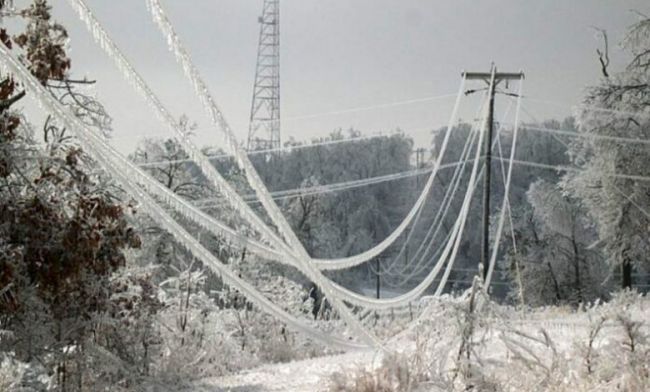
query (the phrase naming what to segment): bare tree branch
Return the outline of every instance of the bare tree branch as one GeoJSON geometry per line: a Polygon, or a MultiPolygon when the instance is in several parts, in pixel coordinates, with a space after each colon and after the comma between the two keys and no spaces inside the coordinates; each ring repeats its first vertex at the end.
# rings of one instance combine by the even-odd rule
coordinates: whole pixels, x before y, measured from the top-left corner
{"type": "Polygon", "coordinates": [[[604,46],[602,50],[600,49],[595,49],[598,56],[601,67],[601,71],[604,77],[609,78],[609,74],[608,69],[610,63],[609,52],[608,36],[606,30],[595,27],[591,27],[596,30],[601,37],[603,41],[604,46]]]}

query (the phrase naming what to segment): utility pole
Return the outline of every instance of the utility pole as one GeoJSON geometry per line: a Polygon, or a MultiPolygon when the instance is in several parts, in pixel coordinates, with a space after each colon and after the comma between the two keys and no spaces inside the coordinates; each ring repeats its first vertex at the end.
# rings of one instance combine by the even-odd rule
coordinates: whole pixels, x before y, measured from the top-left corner
{"type": "MultiPolygon", "coordinates": [[[[424,148],[419,148],[415,150],[416,158],[416,168],[417,170],[421,169],[424,161],[424,155],[426,151],[424,148]]],[[[416,186],[419,190],[420,180],[420,176],[416,174],[416,186]]]]}
{"type": "Polygon", "coordinates": [[[380,283],[381,277],[381,262],[380,257],[377,257],[375,263],[376,261],[376,298],[380,300],[381,281],[380,283]]]}
{"type": "MultiPolygon", "coordinates": [[[[494,130],[494,119],[495,97],[497,90],[497,86],[502,82],[506,81],[506,89],[509,81],[521,81],[524,77],[523,72],[515,73],[503,73],[497,72],[497,68],[493,64],[490,72],[467,72],[462,74],[466,80],[481,80],[488,84],[489,102],[489,106],[487,134],[483,145],[484,159],[483,202],[482,225],[481,263],[483,270],[483,280],[487,278],[490,254],[490,240],[489,236],[490,220],[491,172],[492,150],[492,142],[494,130]]],[[[477,90],[468,90],[465,94],[471,94],[477,90]]]]}

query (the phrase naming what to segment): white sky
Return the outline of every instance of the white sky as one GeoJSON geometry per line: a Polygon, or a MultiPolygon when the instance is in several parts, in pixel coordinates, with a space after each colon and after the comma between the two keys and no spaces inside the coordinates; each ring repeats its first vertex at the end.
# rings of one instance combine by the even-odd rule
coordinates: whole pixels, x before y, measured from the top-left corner
{"type": "MultiPolygon", "coordinates": [[[[629,10],[650,11],[647,0],[325,0],[282,0],[282,114],[284,118],[453,93],[457,92],[461,70],[487,71],[493,60],[502,71],[525,71],[525,95],[568,104],[579,102],[583,87],[598,80],[600,68],[594,51],[599,44],[591,25],[606,29],[610,34],[612,67],[621,66],[625,58],[618,46],[628,25],[637,19],[629,10]]],[[[257,19],[263,0],[162,0],[164,5],[230,123],[243,141],[246,136],[253,82],[258,31],[257,19]]],[[[86,0],[128,56],[176,115],[187,114],[200,126],[197,136],[201,144],[219,144],[222,140],[206,119],[160,34],[150,19],[143,0],[86,0]]],[[[124,152],[130,150],[142,135],[170,135],[147,106],[122,79],[106,56],[96,46],[65,0],[52,0],[56,18],[68,28],[71,38],[71,54],[75,76],[85,75],[98,81],[97,94],[115,118],[114,142],[124,152]]],[[[353,126],[367,133],[402,128],[422,145],[428,143],[427,130],[445,125],[454,99],[447,99],[389,108],[283,122],[283,141],[291,137],[302,140],[325,135],[335,128],[353,126]]],[[[570,105],[557,106],[531,101],[525,104],[538,118],[561,117],[570,113],[570,105]]],[[[476,107],[464,105],[463,118],[470,118],[476,107]]],[[[508,98],[500,98],[497,108],[504,109],[508,98]]]]}

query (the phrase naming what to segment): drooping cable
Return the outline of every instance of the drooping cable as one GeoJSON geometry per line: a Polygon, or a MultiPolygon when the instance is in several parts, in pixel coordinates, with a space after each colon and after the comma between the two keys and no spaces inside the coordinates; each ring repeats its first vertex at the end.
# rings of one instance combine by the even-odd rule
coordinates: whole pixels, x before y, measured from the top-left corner
{"type": "MultiPolygon", "coordinates": [[[[83,13],[86,13],[82,19],[83,20],[94,22],[90,24],[91,30],[95,32],[95,33],[100,32],[100,40],[103,44],[102,47],[107,47],[106,44],[111,44],[108,48],[112,50],[114,55],[116,48],[110,41],[108,37],[96,21],[88,17],[88,12],[87,8],[82,7],[78,9],[83,13]]],[[[131,72],[134,70],[132,68],[124,67],[124,65],[129,65],[122,56],[118,56],[117,60],[120,66],[121,65],[124,70],[129,71],[129,75],[131,78],[135,77],[135,81],[140,82],[140,87],[139,91],[142,92],[142,81],[135,72],[131,72]]],[[[316,281],[317,284],[322,287],[324,285],[320,282],[316,281]]],[[[330,296],[334,293],[327,293],[327,290],[323,290],[326,291],[326,295],[330,296]]],[[[201,169],[205,172],[205,167],[201,169]]],[[[350,325],[349,317],[347,321],[350,325]]],[[[312,277],[310,276],[311,279],[317,280],[312,277]]],[[[144,94],[146,98],[148,94],[144,94]]],[[[274,238],[270,235],[271,239],[274,238]]],[[[89,15],[92,16],[92,14],[89,15]]]]}
{"type": "MultiPolygon", "coordinates": [[[[444,273],[434,294],[434,296],[439,296],[443,291],[454,265],[461,241],[467,216],[468,216],[471,203],[471,199],[476,188],[477,182],[475,181],[479,158],[483,144],[484,138],[486,136],[488,124],[487,116],[484,116],[484,122],[481,131],[478,144],[476,161],[469,182],[468,188],[470,188],[466,194],[465,198],[465,202],[461,210],[461,216],[463,216],[459,233],[455,240],[453,251],[444,273]]],[[[495,73],[493,70],[488,90],[488,95],[493,97],[496,86],[495,73]]],[[[487,147],[492,148],[492,144],[490,140],[487,147]]]]}
{"type": "MultiPolygon", "coordinates": [[[[273,231],[241,198],[211,164],[202,152],[196,147],[176,124],[174,119],[110,38],[83,0],[69,0],[69,2],[89,29],[96,40],[136,89],[154,108],[172,130],[178,135],[177,139],[185,151],[195,162],[208,181],[224,194],[226,200],[232,204],[234,209],[239,213],[277,247],[288,255],[293,254],[294,250],[299,253],[295,260],[299,269],[320,288],[329,297],[332,306],[351,329],[367,342],[378,344],[376,338],[361,326],[349,310],[334,293],[328,280],[315,268],[307,262],[308,256],[274,202],[270,198],[262,182],[245,154],[241,154],[238,145],[231,132],[225,132],[230,145],[251,186],[258,194],[271,219],[288,242],[288,244],[277,237],[273,231]]],[[[229,131],[225,120],[202,82],[184,50],[176,44],[177,58],[182,59],[186,74],[191,77],[194,86],[215,125],[229,131]]],[[[176,36],[172,34],[167,39],[175,39],[173,43],[178,44],[176,36]]],[[[157,19],[162,23],[169,21],[157,19]]],[[[157,4],[149,3],[150,7],[157,4]]]]}
{"type": "MultiPolygon", "coordinates": [[[[445,262],[448,261],[448,267],[452,266],[460,244],[460,238],[466,222],[475,186],[480,159],[481,148],[484,137],[486,127],[484,122],[481,132],[480,132],[468,187],[460,213],[456,220],[452,230],[453,233],[449,241],[445,244],[444,249],[438,261],[427,277],[414,288],[408,292],[388,299],[373,299],[357,293],[350,293],[346,298],[347,301],[355,305],[363,306],[370,309],[387,309],[402,306],[406,306],[411,302],[420,297],[424,292],[434,281],[445,262]]],[[[443,276],[441,283],[436,291],[437,295],[442,291],[441,286],[443,287],[447,279],[443,276]]],[[[484,114],[483,118],[488,117],[484,114]]]]}
{"type": "Polygon", "coordinates": [[[327,345],[347,349],[355,349],[366,346],[354,343],[347,340],[333,337],[319,331],[289,314],[273,303],[249,284],[241,279],[216,257],[205,248],[158,205],[156,201],[136,186],[129,177],[128,172],[123,171],[124,167],[116,166],[114,161],[110,159],[111,154],[105,147],[105,142],[102,138],[91,131],[65,107],[52,96],[11,53],[4,46],[0,44],[0,61],[7,72],[15,76],[21,80],[26,88],[43,109],[59,120],[74,133],[85,150],[122,186],[159,225],[173,235],[177,242],[199,259],[209,268],[218,275],[222,277],[225,283],[238,290],[263,311],[268,313],[284,322],[293,329],[327,345]]]}
{"type": "MultiPolygon", "coordinates": [[[[462,151],[460,160],[463,164],[457,167],[447,188],[440,207],[437,212],[432,224],[425,235],[424,239],[412,257],[413,260],[418,259],[415,263],[415,267],[407,274],[401,275],[401,280],[396,285],[401,286],[414,277],[420,274],[430,263],[434,263],[440,254],[441,248],[437,248],[431,258],[427,259],[429,252],[433,249],[432,245],[439,232],[443,226],[455,195],[460,185],[465,172],[465,168],[470,151],[476,137],[480,131],[481,123],[474,123],[471,128],[467,139],[462,151]]],[[[479,117],[481,113],[487,109],[485,108],[487,94],[484,94],[482,102],[478,109],[475,117],[479,117]]],[[[450,231],[442,242],[444,243],[450,239],[450,231]]]]}
{"type": "MultiPolygon", "coordinates": [[[[506,205],[509,223],[510,234],[513,252],[515,256],[515,273],[518,289],[518,294],[522,312],[524,311],[525,301],[525,292],[522,279],[520,264],[518,257],[518,250],[511,205],[508,199],[506,205]]],[[[499,138],[497,136],[498,154],[503,182],[505,187],[507,180],[506,170],[504,164],[502,145],[499,138]]]]}
{"type": "MultiPolygon", "coordinates": [[[[399,263],[410,243],[422,214],[426,204],[426,200],[420,208],[415,218],[407,235],[398,252],[389,263],[387,267],[383,267],[381,273],[382,276],[390,275],[399,263]]],[[[474,135],[470,132],[460,155],[458,163],[454,162],[453,164],[455,168],[454,175],[454,179],[460,167],[464,167],[466,163],[467,155],[469,152],[469,145],[470,145],[474,135]]],[[[436,226],[443,210],[445,210],[445,203],[452,187],[447,187],[443,201],[436,215],[431,223],[430,227],[436,226]]],[[[422,248],[423,244],[428,240],[426,235],[416,252],[416,256],[422,248]]],[[[447,210],[442,215],[442,219],[445,219],[447,215],[447,210]]],[[[369,268],[373,270],[372,264],[368,264],[369,268]]],[[[372,271],[379,275],[381,271],[372,271]]],[[[447,165],[440,165],[442,167],[447,165]]],[[[406,267],[408,266],[408,259],[406,267]]],[[[455,193],[456,188],[453,193],[455,193]]]]}
{"type": "MultiPolygon", "coordinates": [[[[441,208],[438,212],[433,222],[416,252],[412,260],[415,260],[423,249],[427,250],[419,259],[416,263],[416,267],[412,269],[410,273],[406,274],[401,274],[401,280],[397,283],[385,282],[394,287],[400,287],[414,277],[422,272],[428,263],[423,265],[423,263],[429,251],[432,247],[431,246],[447,216],[447,212],[460,183],[464,169],[464,165],[456,168],[451,180],[451,187],[448,187],[441,204],[441,208]],[[442,211],[444,211],[441,221],[437,221],[442,211]]],[[[460,161],[465,163],[466,155],[469,152],[469,147],[470,139],[468,139],[461,155],[460,161]]],[[[493,146],[498,142],[500,134],[503,128],[504,122],[502,121],[499,125],[497,132],[496,142],[493,142],[493,146]]],[[[508,105],[503,117],[507,118],[512,105],[508,105]]],[[[389,267],[383,271],[383,275],[391,274],[391,268],[389,267]]],[[[431,262],[437,258],[438,251],[433,256],[431,262]]],[[[478,116],[482,109],[478,109],[477,116],[478,116]]],[[[474,132],[475,128],[473,126],[470,132],[474,132]]],[[[405,268],[412,263],[408,263],[405,268]]],[[[483,169],[479,175],[482,175],[483,169]]],[[[504,183],[505,181],[505,172],[504,174],[504,183]]]]}
{"type": "MultiPolygon", "coordinates": [[[[316,195],[339,192],[357,188],[364,187],[426,175],[431,172],[434,168],[421,168],[423,169],[410,170],[384,175],[355,180],[319,185],[308,187],[302,187],[270,192],[271,197],[275,200],[316,195]]],[[[221,198],[211,198],[195,200],[194,204],[199,207],[204,207],[220,202],[221,198]]],[[[463,164],[459,161],[441,165],[440,170],[445,169],[454,168],[463,164]]],[[[248,202],[257,202],[258,200],[255,194],[243,195],[243,199],[248,202]]]]}
{"type": "MultiPolygon", "coordinates": [[[[422,254],[423,251],[428,252],[439,231],[442,227],[450,209],[451,203],[459,187],[470,152],[471,146],[473,145],[477,133],[473,126],[469,133],[460,155],[460,165],[456,166],[450,182],[450,186],[447,186],[441,203],[422,241],[416,251],[412,254],[411,259],[408,264],[403,267],[406,268],[411,264],[411,261],[419,258],[420,262],[427,256],[422,254]]],[[[389,275],[393,274],[394,265],[384,270],[384,273],[389,275]]]]}
{"type": "MultiPolygon", "coordinates": [[[[153,98],[141,80],[128,63],[108,36],[99,23],[94,17],[83,1],[79,0],[69,0],[84,22],[91,31],[93,35],[100,45],[118,64],[119,68],[124,72],[127,79],[135,83],[138,90],[154,107],[157,107],[155,100],[152,101],[153,98]]],[[[265,232],[267,238],[277,246],[284,247],[283,243],[277,243],[277,238],[272,237],[269,232],[265,232]]],[[[204,161],[200,169],[211,171],[204,161]]],[[[258,219],[253,212],[253,216],[247,216],[248,219],[258,219]]],[[[243,211],[248,211],[239,204],[235,209],[243,209],[243,211]]],[[[194,153],[191,158],[201,160],[194,153]]],[[[219,180],[212,174],[213,180],[219,180]]],[[[223,187],[225,184],[218,184],[223,187]]],[[[364,262],[368,260],[358,260],[364,262]]]]}
{"type": "MultiPolygon", "coordinates": [[[[474,132],[474,126],[472,126],[460,155],[459,159],[460,165],[455,165],[456,169],[453,174],[451,182],[452,186],[447,186],[441,205],[436,214],[425,237],[415,253],[413,260],[421,251],[426,242],[432,228],[438,226],[436,232],[426,247],[430,250],[433,240],[436,238],[437,232],[446,218],[452,200],[458,188],[459,182],[463,172],[470,149],[470,147],[476,135],[474,132]],[[458,181],[455,180],[458,175],[460,177],[458,181]],[[450,203],[446,203],[448,199],[450,203]]],[[[391,274],[393,269],[398,263],[405,251],[410,241],[425,205],[423,204],[413,224],[409,233],[400,250],[389,265],[381,271],[381,275],[391,274]]],[[[482,109],[479,104],[477,115],[479,115],[482,109]]],[[[408,261],[404,268],[409,266],[410,262],[408,261]]],[[[509,110],[506,111],[506,117],[509,110]]]]}
{"type": "MultiPolygon", "coordinates": [[[[333,306],[341,315],[350,327],[358,327],[357,320],[352,320],[347,308],[341,309],[343,305],[340,295],[342,287],[334,284],[330,286],[330,282],[325,279],[319,270],[328,268],[323,267],[322,260],[314,259],[310,264],[310,257],[292,229],[277,205],[270,197],[267,189],[247,156],[242,150],[195,66],[194,66],[188,53],[182,45],[163,9],[158,0],[146,0],[154,20],[167,40],[170,47],[177,60],[181,64],[186,76],[195,90],[207,113],[211,118],[214,124],[224,133],[228,146],[234,153],[236,161],[245,174],[249,184],[257,194],[269,216],[291,247],[293,251],[297,252],[297,261],[303,272],[319,286],[330,300],[333,306]],[[332,290],[332,286],[338,289],[336,293],[332,290]]],[[[427,184],[426,190],[421,195],[405,222],[412,220],[416,211],[422,203],[430,189],[444,153],[441,153],[427,184]]],[[[441,151],[445,151],[456,115],[459,107],[465,80],[463,77],[452,115],[452,121],[447,130],[441,151]]],[[[357,257],[357,263],[365,262],[372,258],[371,253],[380,252],[395,241],[399,234],[396,229],[394,238],[390,236],[386,241],[367,252],[363,257],[357,257]]],[[[363,302],[377,306],[383,306],[365,297],[361,301],[357,296],[349,297],[355,293],[351,292],[345,299],[355,305],[363,302]]],[[[337,265],[346,266],[351,260],[344,260],[337,265]]],[[[325,264],[331,264],[332,260],[326,260],[325,264]]],[[[348,259],[354,260],[354,257],[348,259]]]]}
{"type": "Polygon", "coordinates": [[[312,264],[320,270],[328,270],[348,268],[364,263],[381,253],[398,238],[415,216],[431,187],[443,156],[449,139],[449,132],[457,115],[465,80],[463,76],[452,114],[452,123],[447,129],[446,137],[438,160],[424,190],[415,205],[400,226],[383,241],[371,249],[356,256],[331,260],[315,259],[311,263],[307,260],[311,259],[300,242],[277,205],[269,196],[267,190],[246,154],[241,148],[227,122],[221,113],[214,99],[176,33],[159,0],[145,0],[156,24],[160,29],[177,61],[181,64],[185,74],[198,95],[207,113],[214,123],[223,133],[228,147],[234,153],[236,162],[243,171],[250,185],[257,194],[260,201],[266,210],[269,216],[294,251],[298,252],[298,257],[306,259],[302,262],[308,269],[312,264]]]}
{"type": "Polygon", "coordinates": [[[145,100],[153,109],[158,118],[173,132],[176,138],[185,151],[196,163],[206,176],[224,196],[225,200],[229,202],[245,219],[269,241],[275,245],[283,242],[277,236],[256,213],[252,211],[225,179],[204,159],[203,153],[191,143],[184,131],[180,129],[175,119],[129,62],[112,40],[83,0],[68,0],[69,4],[74,9],[97,43],[114,62],[123,76],[129,83],[145,100]]]}
{"type": "Polygon", "coordinates": [[[424,203],[433,186],[434,180],[440,170],[442,161],[448,146],[453,127],[456,121],[465,84],[465,79],[463,77],[449,122],[447,126],[445,136],[441,145],[440,151],[433,165],[433,170],[429,176],[426,183],[415,204],[400,225],[387,237],[377,245],[371,249],[357,255],[333,260],[318,259],[314,259],[314,263],[321,269],[326,269],[331,270],[349,268],[361,264],[362,261],[372,259],[380,254],[393,243],[395,242],[412,221],[420,208],[424,203]]]}
{"type": "MultiPolygon", "coordinates": [[[[308,275],[313,275],[308,272],[307,273],[308,276],[315,281],[315,283],[322,287],[325,285],[317,280],[323,280],[318,278],[318,276],[314,277],[315,276],[310,276],[308,275]]],[[[104,47],[107,42],[110,43],[110,41],[104,31],[102,36],[104,45],[104,47]]],[[[95,20],[95,23],[90,25],[94,29],[96,29],[101,28],[95,20]]],[[[303,264],[301,269],[304,269],[304,260],[300,260],[303,258],[299,256],[298,261],[298,262],[303,264]]],[[[325,294],[329,296],[334,295],[326,289],[325,289],[325,294]]],[[[79,9],[83,12],[88,12],[87,8],[81,8],[79,9]]],[[[261,191],[263,191],[259,193],[264,193],[263,185],[262,183],[261,191]]],[[[202,166],[202,170],[205,172],[206,168],[202,166]]],[[[205,95],[206,91],[205,90],[201,90],[198,92],[202,91],[205,95]]],[[[292,257],[290,253],[287,253],[288,256],[292,257]]],[[[113,44],[111,48],[116,49],[113,44]]],[[[122,55],[121,60],[125,60],[122,55]]],[[[195,159],[200,159],[200,157],[195,157],[195,159]]],[[[76,2],[78,3],[80,2],[83,4],[80,0],[76,2]]],[[[87,15],[86,18],[81,18],[84,19],[88,19],[87,15]]],[[[253,175],[253,183],[255,179],[253,175]]],[[[270,202],[266,201],[267,205],[270,202]]],[[[133,76],[132,72],[130,76],[133,76]]],[[[282,248],[282,244],[278,244],[281,246],[282,248]]],[[[352,303],[352,300],[348,301],[352,303]]],[[[137,74],[134,75],[137,76],[137,74]]],[[[350,324],[350,322],[347,323],[350,324]]],[[[72,1],[74,0],[69,0],[72,1]]]]}

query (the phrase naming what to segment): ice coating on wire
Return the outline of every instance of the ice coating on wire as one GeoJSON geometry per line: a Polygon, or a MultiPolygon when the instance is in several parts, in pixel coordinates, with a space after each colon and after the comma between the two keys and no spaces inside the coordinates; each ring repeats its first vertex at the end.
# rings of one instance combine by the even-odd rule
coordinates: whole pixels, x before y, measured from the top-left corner
{"type": "MultiPolygon", "coordinates": [[[[99,28],[99,37],[103,47],[110,46],[109,54],[119,63],[121,69],[129,74],[128,79],[138,83],[139,87],[138,91],[142,93],[145,89],[146,85],[133,70],[109,39],[109,38],[98,23],[92,16],[81,0],[76,1],[70,0],[77,4],[76,8],[82,15],[82,20],[86,21],[86,23],[90,22],[91,31],[97,33],[99,28]]],[[[335,296],[333,291],[327,289],[326,286],[328,282],[324,282],[323,277],[318,274],[309,273],[312,271],[305,271],[304,267],[305,263],[302,263],[303,268],[299,268],[302,270],[321,287],[325,288],[326,295],[338,302],[337,296],[335,296]]],[[[344,293],[348,302],[352,303],[356,302],[358,294],[348,292],[350,291],[339,287],[334,286],[335,291],[344,293]]],[[[382,300],[371,301],[364,301],[376,306],[397,306],[398,304],[393,301],[387,301],[391,303],[386,303],[382,300]]],[[[286,250],[286,246],[282,241],[278,241],[277,237],[271,234],[270,239],[275,245],[278,245],[286,250]]],[[[203,170],[215,170],[208,164],[206,165],[198,165],[203,170]]],[[[355,324],[353,319],[350,323],[350,316],[346,317],[347,310],[344,314],[342,311],[342,317],[347,318],[348,325],[349,323],[355,324]]],[[[151,96],[151,94],[143,94],[147,99],[156,98],[151,96]]],[[[204,88],[198,91],[206,94],[207,90],[204,88]]],[[[453,124],[453,120],[452,120],[448,129],[449,130],[453,124]]],[[[196,156],[192,158],[196,158],[200,159],[205,157],[196,156]]],[[[182,138],[186,143],[190,143],[185,138],[182,138]]],[[[298,258],[298,262],[301,262],[302,257],[298,258]]],[[[253,217],[257,219],[257,217],[253,212],[253,217]]],[[[460,97],[462,91],[458,93],[460,97]]],[[[259,188],[263,192],[264,188],[259,188]]],[[[247,206],[243,206],[244,210],[245,210],[247,206]]],[[[212,108],[216,109],[216,105],[212,108]]],[[[295,256],[288,254],[290,256],[296,257],[295,256]]]]}
{"type": "MultiPolygon", "coordinates": [[[[407,274],[399,274],[400,281],[393,286],[400,287],[415,276],[421,273],[431,261],[436,259],[439,255],[441,248],[439,248],[429,260],[425,263],[433,242],[442,228],[451,206],[451,202],[458,189],[462,179],[471,147],[474,143],[478,131],[472,130],[461,154],[462,165],[457,167],[452,177],[451,186],[447,188],[440,208],[437,212],[422,242],[412,256],[411,263],[415,262],[411,271],[407,274]]],[[[442,243],[449,240],[451,233],[450,231],[442,243]]],[[[389,275],[392,272],[388,271],[389,275]]],[[[393,284],[389,283],[392,287],[393,284]]]]}
{"type": "MultiPolygon", "coordinates": [[[[423,269],[437,257],[436,254],[426,263],[421,263],[426,259],[426,255],[428,254],[430,249],[430,245],[436,237],[438,232],[442,226],[442,220],[435,229],[436,230],[428,244],[425,252],[422,256],[418,262],[417,267],[410,273],[408,275],[402,276],[401,284],[403,284],[410,279],[423,271],[423,269]]],[[[454,179],[452,179],[453,186],[454,190],[453,193],[455,193],[459,185],[463,175],[462,171],[459,174],[458,167],[454,175],[460,174],[459,179],[458,177],[454,183],[454,179]]],[[[499,140],[499,136],[503,128],[503,124],[501,121],[495,140],[492,144],[492,148],[497,144],[499,140]]],[[[478,182],[478,178],[482,177],[484,170],[484,166],[480,171],[477,180],[478,182]]],[[[448,189],[444,199],[443,200],[443,206],[444,204],[450,189],[448,189]]],[[[424,241],[421,246],[416,253],[416,256],[425,243],[424,241]]],[[[511,107],[509,106],[504,117],[506,117],[511,107]]],[[[433,229],[433,225],[427,234],[428,235],[433,229]]],[[[451,203],[451,199],[449,199],[447,203],[451,203]]],[[[447,204],[447,210],[451,204],[447,204]]],[[[505,172],[504,174],[504,185],[505,183],[505,172]]],[[[464,170],[464,164],[461,170],[465,171],[464,170]]],[[[461,160],[465,159],[463,154],[463,158],[461,160]]],[[[479,114],[477,112],[477,117],[479,114]]]]}
{"type": "Polygon", "coordinates": [[[68,0],[71,5],[98,44],[115,63],[120,72],[154,110],[156,114],[175,134],[176,138],[190,158],[195,161],[204,174],[222,193],[227,201],[247,220],[268,240],[273,243],[278,243],[276,235],[263,221],[258,215],[253,212],[227,182],[204,158],[203,153],[191,143],[189,139],[178,126],[176,120],[122,54],[87,6],[82,0],[68,0]]]}
{"type": "MultiPolygon", "coordinates": [[[[192,63],[189,55],[183,47],[170,22],[164,13],[160,4],[157,0],[147,0],[155,22],[166,37],[172,51],[184,69],[186,77],[190,80],[206,110],[213,121],[224,133],[228,145],[234,153],[237,162],[246,175],[250,185],[256,192],[260,201],[273,221],[294,251],[298,252],[298,264],[306,275],[312,279],[324,292],[331,299],[332,304],[351,327],[356,326],[357,319],[349,322],[347,308],[342,309],[343,305],[340,294],[345,293],[345,300],[355,305],[371,306],[375,307],[394,306],[390,303],[401,304],[401,299],[384,301],[369,299],[328,281],[310,263],[311,259],[293,231],[278,207],[268,194],[268,191],[245,153],[240,147],[228,125],[198,72],[192,63]]],[[[452,127],[457,114],[464,87],[464,77],[460,87],[448,129],[434,171],[431,175],[425,189],[407,218],[400,227],[401,231],[396,230],[393,237],[389,236],[385,246],[381,245],[374,248],[377,255],[395,241],[413,217],[423,202],[431,186],[449,140],[452,127]]],[[[372,250],[365,255],[369,261],[374,255],[372,250]]],[[[420,296],[414,289],[415,296],[420,296]]],[[[404,298],[413,295],[409,293],[404,298]]]]}
{"type": "Polygon", "coordinates": [[[404,294],[384,300],[370,299],[356,293],[352,293],[352,298],[345,299],[353,303],[373,309],[386,309],[398,306],[406,305],[421,296],[428,287],[432,284],[443,265],[449,257],[448,268],[436,291],[436,296],[440,295],[448,277],[448,271],[453,264],[461,241],[461,237],[467,218],[474,190],[479,166],[482,142],[484,140],[486,123],[485,120],[483,126],[480,132],[468,188],[461,210],[452,230],[451,240],[447,242],[440,258],[428,276],[419,284],[415,288],[404,294]]]}
{"type": "MultiPolygon", "coordinates": [[[[378,345],[377,339],[360,325],[343,302],[335,295],[329,281],[314,267],[307,262],[309,257],[275,204],[269,197],[263,184],[255,171],[246,170],[246,161],[252,169],[252,164],[244,154],[235,154],[243,167],[250,184],[257,193],[271,218],[288,241],[293,249],[289,248],[241,198],[211,164],[205,155],[192,143],[184,132],[176,125],[176,121],[110,38],[83,0],[69,0],[72,6],[77,12],[96,40],[140,94],[151,104],[165,123],[178,135],[177,139],[183,148],[194,161],[208,181],[223,193],[227,201],[264,236],[288,255],[293,254],[295,248],[299,253],[296,266],[321,289],[330,300],[332,306],[346,323],[356,334],[369,343],[378,345]]],[[[227,125],[203,83],[195,84],[193,83],[211,117],[216,124],[227,125]]],[[[195,71],[192,75],[195,82],[202,82],[195,71]]],[[[232,137],[233,146],[239,151],[236,142],[232,137]]],[[[189,61],[184,63],[187,69],[190,65],[189,61]]]]}
{"type": "Polygon", "coordinates": [[[110,156],[105,149],[105,142],[98,136],[91,131],[55,99],[5,47],[0,45],[0,61],[7,70],[22,80],[27,89],[31,92],[41,107],[51,113],[65,124],[67,128],[74,132],[83,147],[89,151],[99,164],[116,179],[154,220],[175,237],[179,243],[207,266],[224,279],[227,284],[240,291],[254,304],[264,311],[283,321],[293,329],[325,344],[336,347],[349,349],[363,347],[367,347],[347,340],[333,337],[323,333],[295,318],[271,302],[253,287],[241,279],[216,257],[209,252],[193,237],[172,218],[149,196],[135,185],[123,171],[111,161],[110,156]]]}
{"type": "MultiPolygon", "coordinates": [[[[464,175],[465,164],[468,162],[467,157],[478,133],[479,133],[483,122],[480,122],[473,125],[461,155],[462,167],[457,167],[451,181],[452,186],[447,188],[443,200],[441,209],[438,210],[434,222],[439,218],[442,212],[442,219],[446,217],[454,196],[464,175]]],[[[431,258],[426,261],[432,244],[443,224],[444,220],[438,220],[437,225],[432,224],[418,250],[415,252],[413,260],[415,260],[423,249],[427,249],[419,258],[414,268],[409,274],[401,275],[402,280],[394,286],[398,287],[402,285],[412,278],[420,273],[430,264],[439,257],[441,250],[439,247],[434,253],[431,258]]],[[[476,117],[481,117],[481,112],[486,110],[485,101],[483,101],[476,113],[476,117]]],[[[450,239],[451,233],[448,233],[443,243],[450,239]]],[[[482,167],[478,177],[482,177],[483,169],[482,167]]],[[[488,97],[486,93],[483,98],[488,97]]]]}
{"type": "Polygon", "coordinates": [[[450,138],[453,126],[456,120],[465,84],[465,78],[463,77],[450,119],[443,142],[441,146],[439,154],[435,161],[433,169],[417,201],[406,217],[398,227],[386,238],[376,246],[369,250],[360,254],[350,257],[331,260],[314,259],[314,262],[322,269],[336,269],[349,268],[360,264],[364,261],[376,257],[397,240],[402,233],[407,227],[421,208],[433,186],[434,180],[441,166],[450,138]]]}
{"type": "MultiPolygon", "coordinates": [[[[419,176],[431,172],[433,168],[424,168],[420,169],[410,170],[390,174],[366,178],[358,180],[353,180],[340,182],[307,187],[302,187],[270,192],[270,194],[274,200],[295,197],[331,193],[388,182],[419,176]]],[[[205,199],[195,200],[192,204],[202,207],[219,201],[219,198],[210,197],[205,199]]],[[[463,162],[453,162],[441,165],[440,169],[454,168],[461,165],[463,162]]],[[[256,195],[252,194],[242,196],[248,202],[252,202],[257,200],[256,195]]],[[[138,165],[140,168],[144,165],[138,165]]]]}
{"type": "MultiPolygon", "coordinates": [[[[239,166],[244,172],[251,186],[257,194],[260,201],[283,236],[290,244],[293,250],[299,252],[304,256],[309,257],[293,231],[278,207],[268,195],[268,191],[264,185],[245,152],[241,148],[210,92],[192,62],[158,0],[145,0],[155,22],[165,37],[172,52],[181,64],[186,76],[190,81],[205,109],[215,125],[222,130],[228,147],[234,153],[235,159],[239,166]]],[[[425,200],[435,178],[448,143],[450,130],[457,113],[464,86],[463,78],[456,101],[445,140],[439,156],[427,183],[418,200],[402,223],[383,241],[371,249],[358,255],[345,258],[333,259],[313,259],[314,264],[321,270],[350,268],[366,262],[380,254],[387,248],[395,242],[413,219],[425,200]]]]}
{"type": "MultiPolygon", "coordinates": [[[[158,0],[146,0],[155,22],[159,27],[166,38],[171,50],[181,64],[186,76],[194,88],[209,115],[213,121],[224,133],[228,146],[233,152],[240,167],[245,173],[249,183],[256,192],[267,212],[282,234],[289,243],[293,250],[298,252],[298,263],[307,269],[305,273],[316,282],[331,299],[340,301],[339,297],[333,295],[329,283],[325,281],[318,271],[311,270],[309,260],[309,256],[277,206],[269,196],[268,191],[259,177],[248,157],[241,149],[228,125],[198,72],[164,12],[158,0]]],[[[465,78],[463,77],[449,125],[433,172],[430,176],[426,186],[415,205],[408,216],[396,231],[378,246],[357,257],[359,263],[364,262],[380,253],[396,240],[416,214],[431,187],[449,141],[451,130],[456,118],[464,86],[465,78]]],[[[417,294],[420,286],[415,290],[395,299],[381,301],[367,298],[334,284],[338,292],[347,292],[345,300],[356,305],[379,307],[393,306],[409,302],[401,300],[417,294]]],[[[343,259],[341,264],[352,262],[355,266],[355,257],[343,259]]],[[[333,262],[328,260],[328,265],[333,262]]],[[[321,260],[313,260],[317,263],[321,260]]]]}
{"type": "MultiPolygon", "coordinates": [[[[410,276],[402,281],[402,284],[423,270],[419,267],[425,259],[431,249],[431,245],[441,229],[450,208],[452,200],[456,193],[462,179],[467,162],[467,157],[469,156],[471,148],[475,140],[480,124],[474,124],[471,128],[464,145],[459,158],[459,165],[456,166],[451,182],[451,186],[446,189],[441,205],[436,214],[422,242],[412,257],[411,262],[419,257],[416,268],[414,268],[410,276]],[[425,248],[426,250],[421,256],[421,253],[425,248]]],[[[484,109],[484,102],[482,102],[477,110],[476,117],[480,117],[481,113],[484,109]]],[[[434,260],[439,255],[440,247],[431,260],[434,260]]],[[[443,243],[449,240],[451,232],[449,233],[443,243]]],[[[391,269],[384,271],[390,274],[391,269]]],[[[485,100],[486,95],[482,96],[485,100]]],[[[400,284],[395,286],[402,286],[400,284]]]]}

